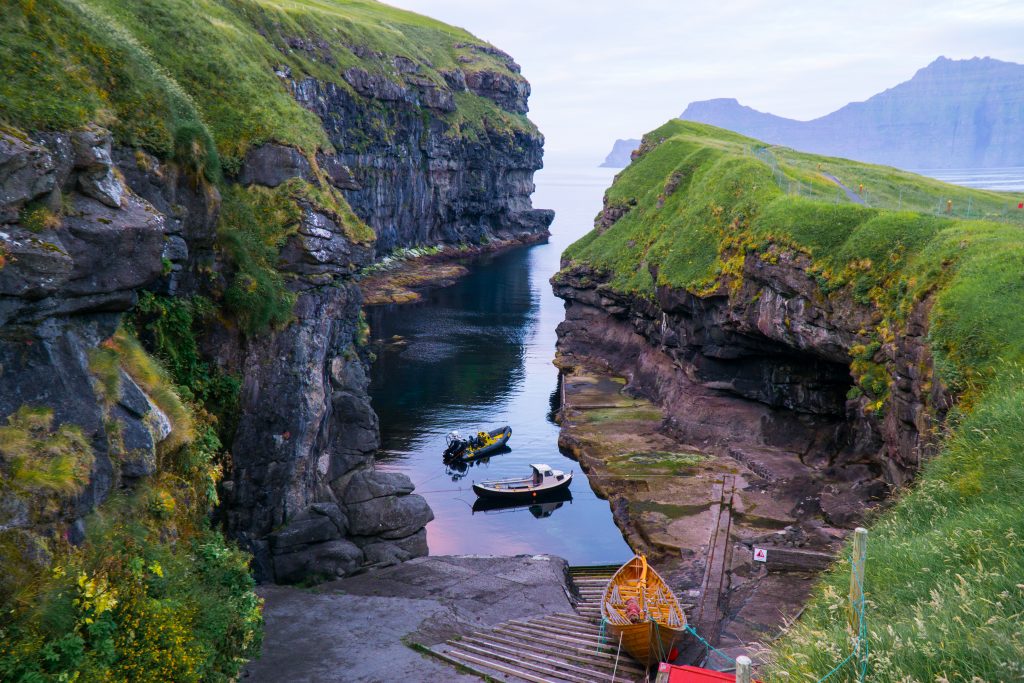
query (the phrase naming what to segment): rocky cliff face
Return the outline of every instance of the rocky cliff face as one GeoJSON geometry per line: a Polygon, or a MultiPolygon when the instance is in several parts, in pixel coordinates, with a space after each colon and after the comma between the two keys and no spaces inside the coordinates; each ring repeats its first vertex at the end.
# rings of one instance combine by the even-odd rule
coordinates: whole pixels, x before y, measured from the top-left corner
{"type": "Polygon", "coordinates": [[[155,472],[158,446],[171,432],[168,418],[130,376],[118,369],[120,390],[117,397],[106,397],[90,365],[92,352],[116,331],[122,313],[134,304],[136,290],[154,282],[162,274],[162,259],[173,247],[171,227],[163,214],[123,184],[112,159],[110,137],[103,130],[91,128],[70,133],[45,133],[32,138],[0,132],[0,408],[0,415],[8,417],[25,405],[53,410],[53,425],[70,424],[78,426],[94,452],[88,484],[75,500],[67,501],[42,520],[23,514],[33,502],[13,496],[0,501],[0,529],[44,533],[49,529],[64,527],[72,540],[81,540],[84,529],[82,518],[110,495],[111,491],[155,472]],[[63,203],[63,219],[54,218],[63,203]]]}
{"type": "Polygon", "coordinates": [[[562,271],[554,280],[555,293],[566,301],[566,319],[558,328],[559,364],[598,362],[630,378],[630,389],[658,400],[671,415],[667,428],[682,441],[723,450],[756,470],[760,450],[783,451],[844,484],[841,498],[826,491],[816,503],[835,524],[845,525],[858,518],[868,502],[881,496],[880,481],[900,485],[911,479],[933,446],[936,429],[951,404],[949,396],[931,378],[931,358],[925,342],[928,304],[920,305],[910,317],[905,333],[872,353],[870,362],[894,368],[895,378],[884,414],[869,405],[878,398],[851,367],[852,357],[869,342],[864,333],[878,323],[876,312],[845,297],[826,297],[808,272],[810,261],[800,254],[783,251],[766,260],[751,252],[744,259],[741,272],[713,292],[700,295],[661,285],[654,300],[617,293],[605,286],[605,275],[579,263],[562,271]]]}
{"type": "MultiPolygon", "coordinates": [[[[529,88],[509,56],[475,42],[458,48],[507,65],[501,72],[478,67],[445,71],[443,86],[422,75],[426,62],[368,51],[368,60],[390,63],[391,77],[356,67],[345,69],[339,82],[310,77],[293,78],[285,65],[276,74],[300,106],[316,114],[335,149],[311,153],[272,141],[249,149],[234,173],[215,186],[180,164],[119,143],[100,127],[28,137],[15,130],[0,137],[0,416],[12,415],[23,404],[52,407],[56,423],[80,425],[97,455],[86,492],[60,515],[80,536],[83,518],[114,490],[155,473],[158,443],[169,435],[168,419],[137,384],[122,372],[121,396],[107,408],[88,358],[111,337],[144,289],[168,298],[202,295],[218,301],[238,265],[228,258],[219,235],[223,189],[238,185],[261,197],[300,181],[307,194],[288,196],[299,217],[282,240],[274,267],[294,299],[290,321],[267,331],[245,331],[226,315],[203,321],[198,340],[204,356],[221,371],[241,378],[238,416],[217,517],[253,556],[258,579],[284,581],[341,576],[365,567],[391,564],[427,553],[425,526],[433,514],[405,476],[374,471],[379,426],[367,396],[365,335],[358,272],[378,255],[402,246],[537,240],[545,235],[554,213],[531,208],[532,173],[541,166],[543,137],[524,119],[512,126],[506,118],[524,115],[529,88]],[[483,97],[505,114],[463,114],[483,97]],[[331,211],[313,197],[338,192],[349,202],[336,201],[331,211]],[[372,237],[353,235],[353,224],[372,227],[372,237]]],[[[0,525],[28,523],[16,511],[0,525]]]]}

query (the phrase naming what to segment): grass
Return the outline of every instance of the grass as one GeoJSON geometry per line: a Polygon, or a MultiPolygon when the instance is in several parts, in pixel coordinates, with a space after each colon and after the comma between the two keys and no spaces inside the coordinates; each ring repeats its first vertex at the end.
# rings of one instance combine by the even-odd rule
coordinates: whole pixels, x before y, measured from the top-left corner
{"type": "MultiPolygon", "coordinates": [[[[248,148],[272,140],[294,146],[309,155],[332,146],[317,116],[300,106],[275,70],[286,66],[296,81],[310,76],[352,92],[342,73],[355,66],[402,84],[404,79],[392,59],[398,55],[419,63],[417,76],[444,87],[444,70],[494,70],[521,81],[500,58],[476,48],[488,46],[465,31],[416,14],[366,0],[193,0],[187,3],[169,3],[158,0],[23,0],[7,2],[0,36],[0,123],[26,130],[68,129],[94,121],[110,128],[122,145],[147,149],[161,158],[195,162],[192,143],[198,141],[203,170],[215,178],[221,165],[235,172],[248,148]]],[[[478,139],[488,131],[536,131],[525,117],[506,113],[489,100],[467,92],[457,94],[461,110],[447,115],[453,134],[478,139]]]]}
{"type": "MultiPolygon", "coordinates": [[[[725,285],[735,295],[744,257],[753,252],[769,262],[786,252],[806,255],[824,297],[853,299],[877,311],[878,327],[862,331],[868,342],[851,348],[851,365],[861,390],[874,395],[882,412],[892,372],[880,350],[901,334],[908,312],[927,298],[931,301],[929,340],[936,375],[960,399],[948,419],[939,453],[926,463],[917,480],[871,527],[866,583],[873,681],[1004,681],[1024,679],[1024,457],[1024,279],[1024,234],[1012,195],[957,188],[898,170],[774,148],[711,126],[673,121],[646,136],[642,156],[621,173],[607,194],[609,200],[632,208],[608,230],[590,233],[566,251],[571,267],[584,265],[604,273],[607,288],[652,300],[658,284],[704,293],[725,285]],[[837,195],[836,186],[819,175],[824,170],[857,190],[863,181],[869,206],[862,206],[837,195]],[[936,198],[950,199],[994,220],[935,214],[936,198]],[[789,191],[799,181],[801,193],[789,191]]],[[[765,680],[817,680],[850,651],[844,608],[850,568],[842,562],[824,577],[801,619],[775,646],[773,663],[758,673],[765,680]]],[[[854,680],[849,666],[832,680],[854,680]]]]}
{"type": "Polygon", "coordinates": [[[633,452],[610,458],[607,463],[608,469],[617,474],[641,475],[659,473],[676,475],[680,476],[692,474],[696,467],[709,459],[709,456],[693,452],[644,451],[646,452],[633,452]]]}

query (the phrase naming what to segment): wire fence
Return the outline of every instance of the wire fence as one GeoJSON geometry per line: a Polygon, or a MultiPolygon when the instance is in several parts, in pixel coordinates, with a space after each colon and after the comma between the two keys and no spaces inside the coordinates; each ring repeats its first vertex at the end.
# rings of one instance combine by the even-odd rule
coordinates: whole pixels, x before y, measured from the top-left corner
{"type": "Polygon", "coordinates": [[[992,198],[980,203],[973,196],[962,196],[974,188],[954,186],[951,192],[942,193],[923,186],[897,183],[890,179],[876,181],[883,188],[875,189],[870,182],[850,181],[849,185],[828,171],[824,164],[819,163],[813,168],[797,168],[790,164],[781,164],[773,151],[766,146],[750,146],[748,150],[749,154],[769,166],[776,186],[786,194],[839,204],[844,203],[859,204],[867,207],[896,210],[906,210],[942,217],[962,219],[980,219],[1019,224],[1024,224],[1024,191],[1017,197],[1007,191],[1005,200],[992,198]],[[798,171],[812,179],[796,177],[798,171]]]}

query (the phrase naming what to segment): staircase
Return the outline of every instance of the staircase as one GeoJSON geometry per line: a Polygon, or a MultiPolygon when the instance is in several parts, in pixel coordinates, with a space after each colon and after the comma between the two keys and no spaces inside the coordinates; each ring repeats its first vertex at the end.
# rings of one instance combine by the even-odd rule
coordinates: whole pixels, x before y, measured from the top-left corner
{"type": "Polygon", "coordinates": [[[432,648],[433,655],[484,679],[513,683],[588,683],[599,681],[626,683],[643,681],[647,672],[624,652],[617,653],[617,645],[610,636],[602,638],[600,623],[600,598],[607,583],[617,566],[578,566],[569,568],[570,580],[581,597],[574,613],[554,614],[527,620],[509,620],[490,629],[452,640],[432,648]]]}

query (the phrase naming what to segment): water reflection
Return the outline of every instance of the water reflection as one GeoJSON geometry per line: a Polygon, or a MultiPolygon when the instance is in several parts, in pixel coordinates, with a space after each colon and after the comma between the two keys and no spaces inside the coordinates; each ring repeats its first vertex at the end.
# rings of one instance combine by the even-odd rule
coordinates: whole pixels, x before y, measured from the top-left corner
{"type": "Polygon", "coordinates": [[[566,503],[572,504],[572,493],[568,490],[563,490],[545,496],[537,501],[528,503],[507,502],[495,499],[479,498],[474,502],[472,509],[473,514],[481,513],[486,514],[503,514],[527,511],[536,519],[541,519],[549,517],[566,503]]]}

